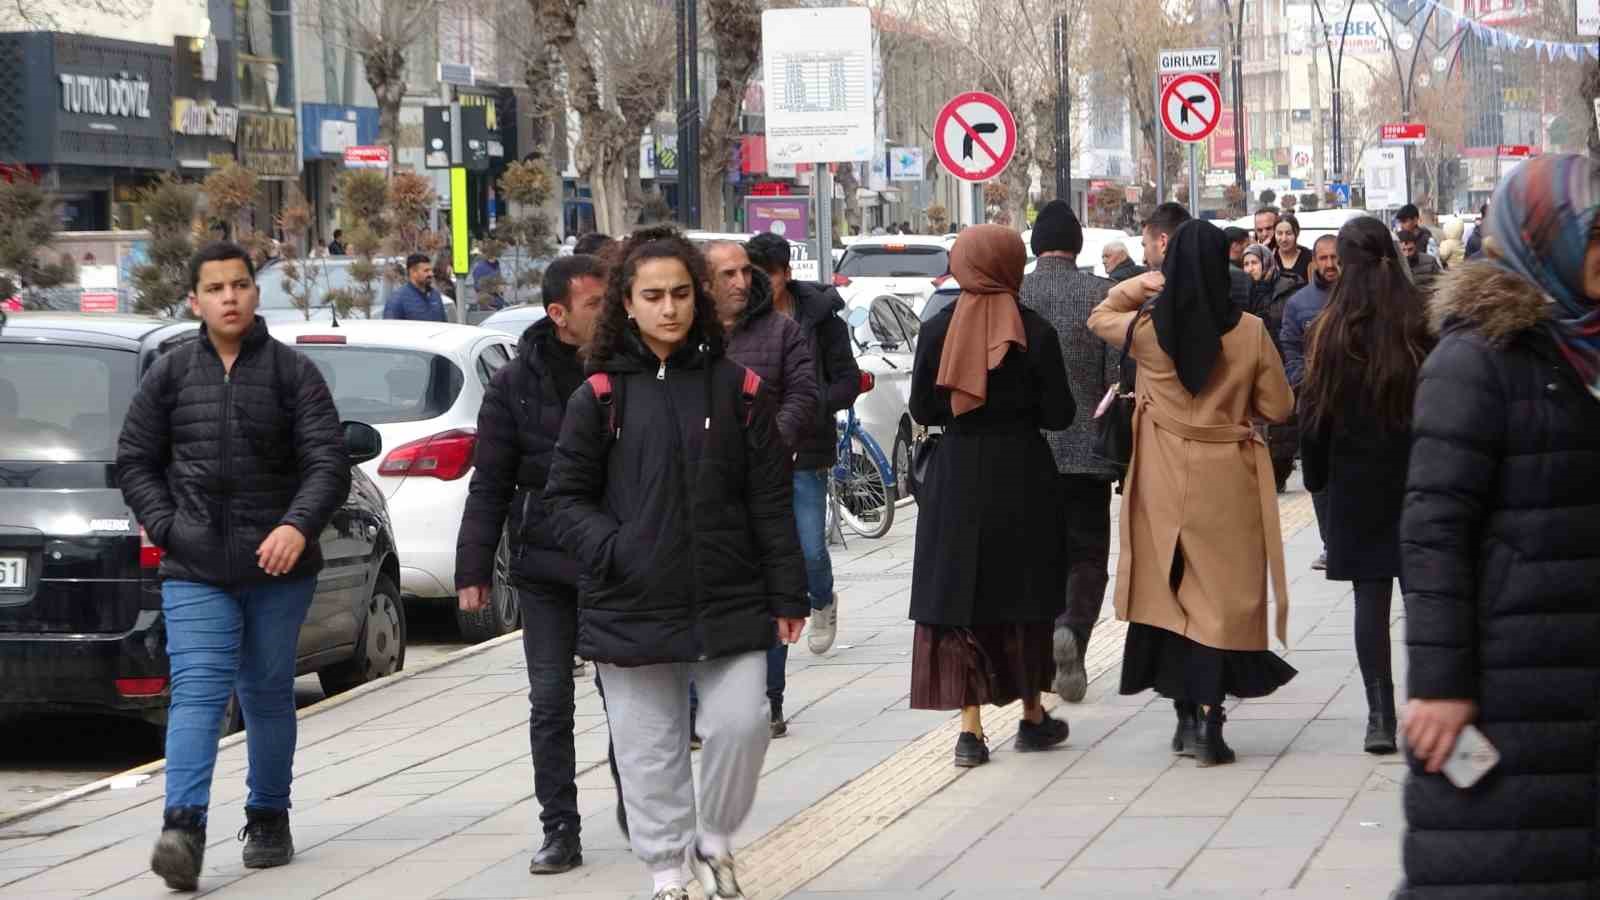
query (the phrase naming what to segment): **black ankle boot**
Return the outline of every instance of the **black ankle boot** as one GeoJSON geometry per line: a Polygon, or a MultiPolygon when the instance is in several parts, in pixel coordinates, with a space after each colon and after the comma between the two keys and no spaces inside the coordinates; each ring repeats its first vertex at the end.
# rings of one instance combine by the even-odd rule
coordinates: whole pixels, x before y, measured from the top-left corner
{"type": "Polygon", "coordinates": [[[1365,683],[1369,711],[1364,746],[1367,753],[1382,755],[1396,753],[1396,718],[1393,683],[1382,679],[1365,683]]]}
{"type": "Polygon", "coordinates": [[[543,845],[531,861],[529,870],[531,874],[557,874],[569,871],[583,864],[580,836],[575,828],[568,824],[563,824],[547,834],[543,845]]]}
{"type": "Polygon", "coordinates": [[[269,868],[285,865],[291,861],[294,851],[287,810],[276,810],[246,806],[247,823],[239,833],[238,838],[246,843],[241,854],[245,868],[269,868]]]}
{"type": "Polygon", "coordinates": [[[1207,767],[1230,764],[1236,762],[1236,754],[1226,743],[1223,736],[1223,727],[1226,717],[1222,707],[1219,703],[1210,707],[1200,728],[1196,745],[1196,767],[1207,767]]]}
{"type": "Polygon", "coordinates": [[[162,832],[152,852],[151,869],[164,880],[169,889],[177,891],[193,891],[197,889],[206,843],[205,809],[200,807],[178,807],[164,811],[162,832]]]}
{"type": "Polygon", "coordinates": [[[1178,722],[1171,743],[1173,752],[1183,756],[1195,756],[1199,730],[1197,705],[1191,702],[1178,700],[1173,703],[1178,722]]]}

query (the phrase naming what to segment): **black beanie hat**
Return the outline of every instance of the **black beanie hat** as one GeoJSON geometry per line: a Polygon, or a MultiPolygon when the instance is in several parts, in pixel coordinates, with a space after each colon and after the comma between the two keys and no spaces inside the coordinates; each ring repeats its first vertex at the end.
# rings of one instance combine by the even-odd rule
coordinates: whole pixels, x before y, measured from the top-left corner
{"type": "Polygon", "coordinates": [[[1084,238],[1081,225],[1071,208],[1064,200],[1056,199],[1045,204],[1037,215],[1032,232],[1031,247],[1036,257],[1051,251],[1064,251],[1075,255],[1082,250],[1084,238]]]}

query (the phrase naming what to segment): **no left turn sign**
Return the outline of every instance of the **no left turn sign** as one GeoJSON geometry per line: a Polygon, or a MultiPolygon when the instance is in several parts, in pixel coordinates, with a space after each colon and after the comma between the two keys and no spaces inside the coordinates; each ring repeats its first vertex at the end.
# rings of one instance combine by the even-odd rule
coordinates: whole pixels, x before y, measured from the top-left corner
{"type": "Polygon", "coordinates": [[[1164,87],[1161,94],[1160,112],[1163,125],[1168,134],[1178,141],[1193,143],[1206,139],[1218,125],[1222,105],[1220,91],[1210,77],[1198,73],[1187,73],[1178,76],[1164,87]]]}
{"type": "Polygon", "coordinates": [[[1004,170],[1014,154],[1017,138],[1017,128],[1012,114],[999,99],[987,93],[974,91],[959,95],[946,104],[936,118],[934,129],[936,154],[946,170],[959,179],[971,182],[987,181],[997,176],[1004,170]]]}

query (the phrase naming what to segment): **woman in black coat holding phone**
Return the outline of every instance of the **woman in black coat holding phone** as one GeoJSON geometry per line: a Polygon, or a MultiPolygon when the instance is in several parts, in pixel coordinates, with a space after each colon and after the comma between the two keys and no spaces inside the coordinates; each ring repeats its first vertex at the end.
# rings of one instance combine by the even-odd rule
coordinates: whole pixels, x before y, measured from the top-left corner
{"type": "Polygon", "coordinates": [[[1018,751],[1044,750],[1067,739],[1067,723],[1049,717],[1038,700],[1054,679],[1053,627],[1065,605],[1067,565],[1060,551],[1064,519],[1059,512],[1055,460],[1039,429],[1060,430],[1070,426],[1075,409],[1056,330],[1044,319],[1018,302],[1027,255],[1018,232],[1000,225],[982,225],[964,229],[951,251],[951,269],[962,289],[956,302],[929,320],[918,339],[909,410],[920,424],[945,428],[920,492],[910,616],[916,623],[910,705],[918,709],[962,709],[964,725],[955,749],[956,766],[979,766],[989,760],[979,708],[1023,700],[1025,709],[1016,744],[1018,751]]]}
{"type": "Polygon", "coordinates": [[[1547,154],[1524,163],[1499,186],[1491,204],[1483,259],[1451,268],[1430,301],[1444,336],[1423,367],[1412,427],[1414,441],[1401,532],[1409,687],[1404,729],[1413,772],[1405,785],[1404,883],[1399,900],[1460,900],[1466,898],[1592,898],[1600,895],[1600,792],[1596,762],[1600,744],[1600,413],[1600,165],[1583,155],[1547,154]],[[1463,729],[1473,723],[1501,757],[1471,788],[1458,788],[1440,772],[1463,729]]]}
{"type": "Polygon", "coordinates": [[[1328,580],[1354,582],[1356,650],[1369,708],[1364,747],[1371,754],[1395,753],[1396,719],[1389,627],[1393,580],[1400,575],[1399,525],[1409,459],[1411,416],[1419,369],[1432,344],[1424,304],[1408,277],[1387,230],[1378,220],[1363,216],[1344,225],[1337,238],[1342,275],[1309,335],[1307,373],[1301,397],[1302,443],[1306,487],[1313,492],[1327,491],[1328,511],[1325,530],[1328,580]]]}

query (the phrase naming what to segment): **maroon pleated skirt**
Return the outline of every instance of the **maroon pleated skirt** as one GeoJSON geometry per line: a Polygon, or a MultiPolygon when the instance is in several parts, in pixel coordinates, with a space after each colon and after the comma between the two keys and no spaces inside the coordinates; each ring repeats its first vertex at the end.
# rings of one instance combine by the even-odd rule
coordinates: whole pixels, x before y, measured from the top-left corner
{"type": "Polygon", "coordinates": [[[968,627],[916,624],[914,636],[910,705],[913,709],[954,710],[969,706],[995,705],[999,707],[1048,690],[1055,675],[1052,642],[1053,622],[982,625],[968,627]]]}

